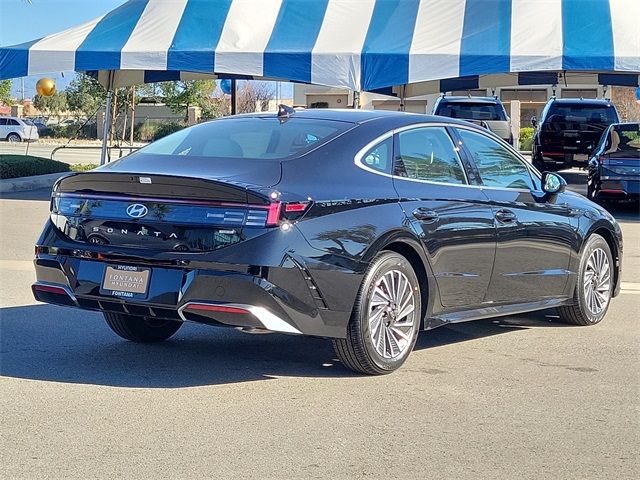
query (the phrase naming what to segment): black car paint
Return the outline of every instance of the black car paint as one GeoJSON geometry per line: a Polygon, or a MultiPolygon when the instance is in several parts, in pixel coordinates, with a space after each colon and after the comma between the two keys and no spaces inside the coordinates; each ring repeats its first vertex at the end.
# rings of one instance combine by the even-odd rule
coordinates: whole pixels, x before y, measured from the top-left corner
{"type": "MultiPolygon", "coordinates": [[[[397,113],[327,110],[296,112],[300,117],[323,118],[354,122],[354,128],[302,157],[280,162],[279,181],[273,185],[273,166],[251,170],[229,163],[224,182],[233,196],[243,192],[253,202],[269,203],[269,193],[277,191],[282,202],[310,200],[308,211],[290,223],[291,229],[267,228],[245,236],[244,241],[213,251],[189,252],[80,243],[64,235],[49,219],[39,240],[35,263],[38,282],[67,287],[81,308],[180,319],[176,310],[190,302],[237,303],[262,306],[304,334],[343,338],[356,296],[369,263],[383,248],[398,251],[410,259],[423,284],[425,329],[446,323],[567,304],[573,292],[582,248],[588,235],[597,231],[608,240],[617,263],[615,293],[619,292],[622,239],[618,224],[604,209],[571,192],[549,195],[541,191],[538,177],[536,191],[484,188],[464,147],[460,152],[471,185],[465,186],[408,181],[385,172],[374,173],[361,168],[353,161],[358,153],[375,139],[389,136],[389,132],[418,125],[444,125],[451,128],[483,130],[463,122],[435,117],[397,113]],[[106,263],[153,266],[148,300],[135,302],[101,295],[99,289],[106,263]],[[518,219],[508,226],[500,226],[494,217],[498,209],[511,208],[518,219]],[[420,207],[437,213],[435,223],[417,219],[412,212],[420,207]]],[[[126,191],[129,198],[144,197],[154,193],[155,179],[164,184],[161,197],[207,197],[207,188],[220,188],[216,169],[187,164],[184,171],[168,162],[158,164],[125,158],[96,171],[68,176],[56,185],[57,191],[80,190],[87,194],[126,191]],[[142,176],[151,177],[152,184],[139,183],[142,176]]],[[[255,327],[255,319],[239,315],[187,312],[186,319],[210,324],[255,327]]],[[[36,293],[38,299],[65,305],[69,300],[36,293]]]]}
{"type": "Polygon", "coordinates": [[[618,115],[616,109],[610,101],[606,100],[578,99],[560,99],[552,98],[546,104],[536,127],[533,139],[533,146],[532,157],[535,165],[556,170],[573,166],[586,166],[586,160],[580,161],[576,159],[576,155],[588,156],[599,141],[603,132],[609,126],[611,122],[602,124],[594,123],[558,122],[552,114],[553,107],[562,108],[570,108],[574,106],[578,108],[591,108],[595,110],[612,111],[612,122],[618,121],[618,115]]]}
{"type": "Polygon", "coordinates": [[[632,127],[640,132],[640,123],[628,123],[626,124],[612,124],[603,134],[597,146],[589,158],[587,169],[587,178],[588,190],[593,197],[598,200],[640,200],[640,151],[633,155],[630,151],[622,152],[608,152],[607,148],[609,135],[616,126],[632,127]]]}

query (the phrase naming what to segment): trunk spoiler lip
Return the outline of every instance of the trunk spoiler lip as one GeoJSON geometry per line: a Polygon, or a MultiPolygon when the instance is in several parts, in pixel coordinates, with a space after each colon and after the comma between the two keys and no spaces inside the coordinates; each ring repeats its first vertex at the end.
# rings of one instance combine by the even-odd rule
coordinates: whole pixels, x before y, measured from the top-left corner
{"type": "Polygon", "coordinates": [[[256,188],[261,189],[274,187],[281,182],[282,171],[280,174],[280,179],[272,185],[261,185],[248,182],[244,182],[206,175],[199,176],[191,175],[182,175],[168,174],[159,172],[127,171],[116,171],[102,170],[101,166],[93,170],[84,172],[69,172],[58,179],[56,183],[59,184],[66,180],[79,177],[84,178],[88,178],[99,175],[105,175],[123,177],[155,177],[172,178],[184,180],[195,180],[207,182],[214,184],[221,184],[246,189],[251,189],[256,188]]]}
{"type": "Polygon", "coordinates": [[[160,173],[132,172],[121,172],[103,171],[99,168],[93,171],[85,172],[74,172],[58,179],[54,184],[52,192],[52,197],[63,195],[83,195],[93,199],[99,196],[113,196],[113,199],[124,200],[129,199],[134,200],[157,201],[161,203],[177,203],[209,205],[221,205],[225,203],[230,203],[236,206],[243,204],[254,204],[255,200],[264,202],[266,207],[271,202],[270,194],[281,181],[282,170],[280,173],[280,178],[277,183],[271,186],[213,178],[204,176],[182,175],[171,175],[160,173]],[[210,200],[205,197],[185,199],[173,196],[159,196],[130,193],[121,195],[116,193],[109,194],[91,189],[83,189],[81,185],[73,185],[66,189],[65,181],[79,182],[83,179],[92,180],[98,180],[103,175],[116,178],[121,181],[127,177],[131,183],[137,184],[141,177],[161,178],[166,180],[175,179],[187,181],[191,180],[202,182],[212,187],[219,186],[238,190],[254,197],[254,201],[236,202],[227,202],[210,200]]]}

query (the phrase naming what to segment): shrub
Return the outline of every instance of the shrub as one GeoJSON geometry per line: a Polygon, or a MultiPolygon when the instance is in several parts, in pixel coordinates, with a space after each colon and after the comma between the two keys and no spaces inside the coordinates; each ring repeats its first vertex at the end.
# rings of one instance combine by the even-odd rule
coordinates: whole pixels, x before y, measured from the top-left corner
{"type": "Polygon", "coordinates": [[[95,139],[97,138],[97,124],[93,122],[85,125],[80,124],[52,125],[44,130],[41,135],[42,137],[59,138],[95,139]]]}
{"type": "Polygon", "coordinates": [[[44,158],[27,155],[0,155],[0,179],[6,179],[40,175],[70,171],[69,165],[65,163],[44,158]]]}
{"type": "Polygon", "coordinates": [[[520,150],[525,151],[531,151],[532,149],[533,138],[534,132],[534,128],[530,127],[525,127],[520,129],[520,137],[519,135],[520,143],[520,150]]]}
{"type": "Polygon", "coordinates": [[[156,134],[158,125],[153,123],[145,122],[141,124],[137,124],[134,128],[134,139],[138,141],[143,141],[147,142],[152,140],[156,134]]]}
{"type": "Polygon", "coordinates": [[[74,172],[84,172],[92,170],[98,167],[100,165],[94,164],[73,164],[71,165],[70,166],[70,170],[74,172]]]}
{"type": "Polygon", "coordinates": [[[163,123],[157,126],[158,127],[153,138],[154,141],[183,129],[187,126],[185,123],[179,122],[172,122],[168,123],[163,123]]]}
{"type": "Polygon", "coordinates": [[[145,122],[134,127],[134,139],[138,141],[146,141],[148,142],[157,140],[163,137],[180,130],[188,126],[182,122],[173,122],[159,123],[145,122]]]}

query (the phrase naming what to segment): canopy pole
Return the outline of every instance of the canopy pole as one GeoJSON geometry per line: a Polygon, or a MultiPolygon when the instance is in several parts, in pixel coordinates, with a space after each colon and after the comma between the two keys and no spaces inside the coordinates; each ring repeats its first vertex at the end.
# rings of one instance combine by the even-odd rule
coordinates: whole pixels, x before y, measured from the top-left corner
{"type": "Polygon", "coordinates": [[[112,102],[113,79],[114,71],[109,71],[108,76],[107,89],[107,93],[105,111],[103,133],[101,153],[100,165],[104,165],[106,163],[107,155],[107,145],[109,137],[109,133],[111,128],[112,118],[111,120],[112,112],[111,106],[112,102]]]}
{"type": "Polygon", "coordinates": [[[406,108],[405,106],[406,90],[406,84],[401,85],[400,94],[400,111],[404,112],[406,108]]]}
{"type": "Polygon", "coordinates": [[[237,80],[235,79],[231,79],[231,115],[236,115],[237,113],[237,80]]]}
{"type": "Polygon", "coordinates": [[[102,145],[101,154],[100,165],[104,165],[106,162],[107,150],[107,146],[111,124],[111,111],[112,95],[112,91],[110,88],[107,92],[106,103],[103,132],[102,145]]]}

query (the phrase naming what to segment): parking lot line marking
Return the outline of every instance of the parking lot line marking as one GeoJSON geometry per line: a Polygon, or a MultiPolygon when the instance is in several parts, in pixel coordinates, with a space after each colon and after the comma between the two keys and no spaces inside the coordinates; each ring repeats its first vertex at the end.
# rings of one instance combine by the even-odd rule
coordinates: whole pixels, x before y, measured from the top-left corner
{"type": "Polygon", "coordinates": [[[34,266],[32,260],[0,260],[0,269],[4,271],[34,271],[34,266]]]}
{"type": "Polygon", "coordinates": [[[622,282],[621,287],[621,293],[640,294],[640,283],[638,282],[622,282]]]}

